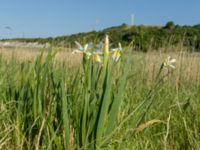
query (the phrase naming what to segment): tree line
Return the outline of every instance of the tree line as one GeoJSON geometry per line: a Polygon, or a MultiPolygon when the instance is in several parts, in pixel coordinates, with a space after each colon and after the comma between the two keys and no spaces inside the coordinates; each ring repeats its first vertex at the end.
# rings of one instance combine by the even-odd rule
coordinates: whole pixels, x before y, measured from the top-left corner
{"type": "Polygon", "coordinates": [[[175,46],[181,43],[185,47],[192,51],[200,51],[200,24],[192,26],[185,25],[183,26],[177,25],[176,26],[174,22],[170,21],[171,22],[167,22],[165,26],[154,26],[136,25],[132,26],[125,24],[118,26],[111,27],[100,31],[95,31],[80,33],[64,36],[44,38],[24,38],[10,39],[10,40],[26,42],[37,42],[43,44],[48,43],[54,46],[75,47],[74,41],[78,41],[82,43],[92,42],[97,43],[104,39],[105,34],[109,35],[111,43],[113,43],[116,47],[119,41],[123,45],[128,45],[132,42],[135,50],[146,52],[152,50],[157,50],[168,45],[175,46]]]}

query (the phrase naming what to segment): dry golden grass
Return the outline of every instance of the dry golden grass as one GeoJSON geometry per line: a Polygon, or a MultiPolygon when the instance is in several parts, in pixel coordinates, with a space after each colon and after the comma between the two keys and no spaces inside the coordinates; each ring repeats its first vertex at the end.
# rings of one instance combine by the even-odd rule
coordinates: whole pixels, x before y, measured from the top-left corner
{"type": "MultiPolygon", "coordinates": [[[[148,77],[150,80],[154,80],[157,73],[159,69],[161,63],[169,56],[176,59],[177,60],[176,64],[176,68],[173,73],[173,75],[175,75],[177,85],[181,80],[182,80],[194,82],[200,82],[200,53],[177,52],[164,53],[158,52],[152,52],[146,53],[134,52],[132,55],[134,60],[138,60],[138,64],[139,62],[143,71],[143,75],[148,77]]],[[[20,62],[29,61],[34,61],[37,56],[41,53],[41,49],[33,48],[5,48],[1,47],[0,50],[0,54],[5,58],[9,60],[14,58],[20,61],[20,62]]],[[[57,54],[56,59],[57,60],[62,62],[66,62],[66,63],[70,68],[73,67],[79,66],[81,63],[81,55],[75,55],[68,51],[70,50],[62,50],[57,54]]],[[[45,49],[44,56],[46,56],[47,52],[45,49]]],[[[166,68],[166,74],[168,70],[166,68]]]]}
{"type": "MultiPolygon", "coordinates": [[[[1,47],[0,49],[0,53],[5,59],[9,60],[14,58],[21,62],[30,61],[32,62],[33,61],[37,58],[36,57],[40,55],[42,50],[41,49],[33,48],[9,48],[1,47]]],[[[73,67],[79,65],[81,62],[81,55],[74,55],[70,52],[66,50],[62,50],[57,54],[56,59],[57,60],[64,62],[65,62],[71,67],[73,67]]],[[[47,50],[44,50],[44,56],[48,55],[47,54],[47,50]]]]}
{"type": "Polygon", "coordinates": [[[156,123],[159,123],[164,122],[158,119],[154,119],[149,121],[148,121],[138,126],[137,128],[133,129],[134,130],[138,131],[142,131],[146,128],[156,123]]]}
{"type": "MultiPolygon", "coordinates": [[[[144,54],[140,53],[136,53],[135,56],[136,58],[139,57],[145,60],[141,67],[145,70],[144,71],[148,76],[148,78],[152,80],[155,79],[157,73],[159,69],[161,63],[169,56],[176,59],[176,69],[173,70],[173,74],[175,77],[177,84],[181,80],[193,82],[200,82],[200,53],[187,53],[189,52],[163,53],[153,52],[152,54],[151,52],[149,53],[144,54]]],[[[166,69],[165,70],[166,73],[170,70],[166,69]]]]}

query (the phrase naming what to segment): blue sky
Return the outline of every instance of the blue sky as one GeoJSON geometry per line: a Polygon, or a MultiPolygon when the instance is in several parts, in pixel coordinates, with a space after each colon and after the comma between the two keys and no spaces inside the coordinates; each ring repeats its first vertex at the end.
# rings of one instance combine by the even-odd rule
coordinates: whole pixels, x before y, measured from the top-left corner
{"type": "Polygon", "coordinates": [[[154,25],[164,25],[168,21],[173,21],[177,24],[186,25],[192,25],[200,23],[200,0],[0,0],[0,38],[29,37],[47,37],[52,36],[67,35],[79,32],[86,32],[92,30],[99,30],[124,23],[130,24],[130,18],[131,14],[135,14],[135,24],[154,25]],[[5,27],[10,26],[13,29],[11,30],[5,27]]]}

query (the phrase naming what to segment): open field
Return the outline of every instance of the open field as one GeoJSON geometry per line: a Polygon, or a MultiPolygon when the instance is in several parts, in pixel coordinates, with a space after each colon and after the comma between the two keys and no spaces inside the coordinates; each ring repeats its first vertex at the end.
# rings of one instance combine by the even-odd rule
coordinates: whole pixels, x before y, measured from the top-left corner
{"type": "Polygon", "coordinates": [[[57,53],[44,51],[44,55],[40,59],[41,49],[0,48],[0,55],[0,149],[110,149],[140,149],[138,150],[161,149],[169,150],[178,149],[189,149],[196,150],[200,149],[200,59],[200,53],[175,52],[167,53],[151,52],[147,53],[133,52],[125,51],[120,62],[109,63],[108,67],[92,62],[85,62],[82,68],[82,54],[75,55],[68,51],[62,50],[57,53]],[[169,55],[176,60],[176,69],[166,67],[162,68],[161,65],[169,55]]]}
{"type": "MultiPolygon", "coordinates": [[[[156,72],[159,68],[161,63],[169,56],[173,57],[173,58],[177,59],[177,63],[176,64],[177,68],[174,72],[176,80],[178,81],[180,77],[185,79],[183,80],[186,81],[192,81],[196,83],[200,82],[200,53],[196,52],[198,53],[192,52],[193,53],[185,52],[151,52],[147,53],[137,52],[133,52],[131,55],[132,59],[137,62],[138,65],[141,65],[142,71],[143,73],[148,74],[148,79],[152,79],[155,78],[156,72]]],[[[20,62],[24,62],[28,61],[33,62],[41,53],[41,49],[35,48],[12,48],[14,47],[9,48],[1,47],[0,49],[0,53],[6,60],[15,59],[20,62]]],[[[62,48],[62,51],[61,51],[57,54],[55,59],[58,61],[65,62],[67,66],[71,68],[80,66],[82,60],[81,55],[76,55],[72,54],[72,50],[62,48]]],[[[47,55],[48,49],[44,49],[44,55],[47,55]]]]}

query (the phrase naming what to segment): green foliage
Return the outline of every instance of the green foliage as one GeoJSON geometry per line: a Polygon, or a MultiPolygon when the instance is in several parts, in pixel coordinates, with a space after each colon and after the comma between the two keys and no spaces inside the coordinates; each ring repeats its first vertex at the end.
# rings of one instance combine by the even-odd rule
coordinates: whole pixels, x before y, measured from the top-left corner
{"type": "Polygon", "coordinates": [[[164,28],[171,30],[173,30],[175,27],[175,25],[173,21],[168,21],[170,22],[167,22],[164,28]]]}
{"type": "MultiPolygon", "coordinates": [[[[32,63],[29,62],[21,63],[14,59],[9,61],[0,57],[0,116],[0,148],[5,149],[101,149],[164,149],[199,149],[200,145],[200,137],[199,133],[200,129],[200,109],[199,102],[200,92],[199,78],[193,82],[185,80],[184,73],[180,72],[178,84],[175,84],[176,79],[172,71],[169,75],[163,74],[163,64],[158,72],[158,76],[149,81],[144,66],[144,62],[139,61],[140,58],[124,54],[122,61],[117,63],[112,61],[102,68],[102,65],[94,62],[90,59],[84,61],[83,68],[68,68],[66,64],[57,62],[54,58],[56,53],[50,50],[46,58],[42,54],[32,63]],[[146,122],[156,118],[162,120],[162,122],[149,126],[141,131],[135,130],[146,122]],[[127,62],[127,58],[131,59],[131,63],[127,62]]],[[[147,54],[143,54],[145,58],[147,54]]]]}
{"type": "Polygon", "coordinates": [[[170,45],[175,46],[181,43],[186,47],[187,47],[192,51],[200,51],[200,25],[188,26],[181,26],[177,25],[172,21],[168,21],[165,26],[147,26],[141,25],[135,26],[131,26],[124,24],[120,26],[112,27],[99,31],[93,31],[85,33],[80,33],[74,34],[67,36],[61,36],[53,38],[52,37],[46,38],[41,38],[19,39],[10,39],[13,40],[28,42],[38,42],[43,44],[45,43],[49,43],[54,46],[62,46],[66,47],[71,48],[75,46],[74,41],[78,41],[83,43],[87,43],[92,41],[99,42],[103,38],[105,34],[109,34],[111,38],[111,42],[113,43],[113,46],[117,46],[117,42],[121,42],[123,46],[129,44],[130,42],[134,42],[136,50],[147,52],[149,49],[153,50],[157,50],[166,46],[166,43],[170,43],[170,45]]]}

